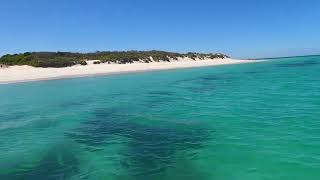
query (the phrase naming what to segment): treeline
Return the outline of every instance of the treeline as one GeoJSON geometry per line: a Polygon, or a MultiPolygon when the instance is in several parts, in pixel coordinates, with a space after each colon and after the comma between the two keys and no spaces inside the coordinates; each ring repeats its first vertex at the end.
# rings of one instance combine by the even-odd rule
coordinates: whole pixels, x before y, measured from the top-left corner
{"type": "Polygon", "coordinates": [[[29,52],[17,54],[9,54],[5,55],[0,58],[0,64],[9,65],[7,66],[16,65],[28,65],[36,67],[64,67],[71,66],[79,64],[83,65],[87,65],[86,60],[97,60],[96,64],[97,63],[117,63],[121,64],[132,63],[138,61],[148,63],[154,61],[158,62],[161,61],[165,61],[178,60],[178,58],[182,58],[186,57],[190,58],[194,60],[198,59],[202,60],[206,58],[214,59],[215,58],[228,58],[228,56],[221,54],[217,54],[189,53],[183,54],[179,53],[160,51],[124,51],[120,52],[117,51],[113,52],[106,52],[84,53],[58,52],[29,52]]]}

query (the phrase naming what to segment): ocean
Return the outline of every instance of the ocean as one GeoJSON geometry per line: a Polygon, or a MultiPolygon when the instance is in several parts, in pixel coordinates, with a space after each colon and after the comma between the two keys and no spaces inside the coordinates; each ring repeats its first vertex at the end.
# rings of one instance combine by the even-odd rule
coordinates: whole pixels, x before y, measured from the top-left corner
{"type": "Polygon", "coordinates": [[[42,180],[46,179],[95,180],[105,179],[112,180],[219,180],[298,179],[311,180],[320,178],[320,56],[308,56],[276,59],[255,63],[151,72],[45,81],[0,85],[0,180],[42,180]]]}

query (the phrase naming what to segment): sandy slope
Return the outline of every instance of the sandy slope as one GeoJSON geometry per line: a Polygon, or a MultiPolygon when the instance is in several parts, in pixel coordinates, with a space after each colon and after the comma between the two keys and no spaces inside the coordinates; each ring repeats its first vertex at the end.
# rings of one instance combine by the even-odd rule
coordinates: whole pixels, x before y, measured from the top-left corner
{"type": "Polygon", "coordinates": [[[114,74],[134,72],[145,71],[163,70],[183,68],[199,67],[220,65],[231,64],[248,63],[252,63],[257,62],[252,60],[245,60],[223,59],[216,59],[196,60],[196,61],[189,59],[185,58],[178,61],[166,62],[138,63],[130,64],[98,64],[94,65],[92,61],[88,61],[88,66],[83,66],[79,65],[70,67],[62,68],[36,68],[28,66],[12,66],[8,68],[0,68],[0,84],[19,82],[32,81],[42,80],[57,79],[88,76],[114,74]]]}

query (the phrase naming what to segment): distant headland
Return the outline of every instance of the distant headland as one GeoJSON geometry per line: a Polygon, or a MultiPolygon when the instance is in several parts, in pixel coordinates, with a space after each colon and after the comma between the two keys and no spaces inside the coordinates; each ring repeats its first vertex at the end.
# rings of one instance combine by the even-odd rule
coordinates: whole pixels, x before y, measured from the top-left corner
{"type": "Polygon", "coordinates": [[[232,59],[227,55],[219,53],[210,53],[206,54],[202,53],[177,53],[161,51],[126,51],[124,52],[106,52],[84,53],[58,52],[29,52],[9,55],[5,55],[0,58],[0,63],[4,68],[0,68],[0,84],[7,83],[56,79],[90,76],[115,74],[148,71],[168,70],[171,69],[188,68],[212,66],[232,64],[249,63],[259,62],[261,61],[247,60],[240,60],[232,59]]]}
{"type": "Polygon", "coordinates": [[[155,51],[109,51],[89,53],[58,52],[28,52],[17,54],[9,54],[5,55],[0,58],[0,64],[11,66],[16,65],[27,65],[35,67],[53,67],[58,68],[72,66],[80,64],[81,65],[87,65],[86,61],[91,60],[95,60],[96,64],[104,63],[113,64],[128,64],[137,62],[144,63],[159,62],[163,61],[164,62],[177,61],[181,59],[188,58],[193,60],[216,59],[221,59],[230,58],[227,55],[219,53],[206,53],[208,54],[190,52],[185,54],[172,52],[158,51],[154,50],[155,51]]]}

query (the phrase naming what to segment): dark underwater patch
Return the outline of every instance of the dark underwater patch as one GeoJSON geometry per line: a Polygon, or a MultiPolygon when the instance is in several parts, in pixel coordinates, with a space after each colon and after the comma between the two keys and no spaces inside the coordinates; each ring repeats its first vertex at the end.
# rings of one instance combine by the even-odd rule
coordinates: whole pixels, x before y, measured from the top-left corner
{"type": "Polygon", "coordinates": [[[198,79],[192,78],[190,79],[184,79],[176,81],[170,84],[170,85],[177,86],[178,87],[182,85],[182,86],[186,84],[187,84],[187,85],[195,82],[199,80],[198,79]]]}
{"type": "Polygon", "coordinates": [[[312,66],[320,64],[318,61],[309,60],[307,61],[292,63],[288,63],[278,64],[275,66],[280,67],[286,68],[295,67],[305,67],[312,66]]]}
{"type": "Polygon", "coordinates": [[[137,177],[144,176],[156,173],[162,173],[171,165],[175,155],[178,151],[182,151],[202,148],[204,142],[210,138],[210,132],[204,128],[196,125],[197,124],[158,123],[154,125],[146,125],[130,120],[130,116],[118,111],[111,109],[100,109],[95,112],[95,117],[85,123],[79,128],[71,132],[66,134],[70,138],[79,143],[81,143],[90,147],[94,146],[97,150],[108,144],[108,139],[115,138],[118,136],[128,139],[128,152],[121,152],[122,158],[121,163],[126,170],[127,168],[131,177],[137,177]]]}
{"type": "Polygon", "coordinates": [[[170,101],[175,100],[175,95],[177,94],[167,91],[151,91],[146,94],[146,98],[145,99],[142,103],[143,104],[147,107],[154,107],[162,104],[163,103],[172,102],[170,101]]]}
{"type": "Polygon", "coordinates": [[[175,95],[175,93],[167,91],[152,91],[148,92],[148,95],[157,96],[171,96],[175,95]]]}
{"type": "Polygon", "coordinates": [[[86,104],[82,102],[76,102],[72,101],[70,102],[65,102],[60,104],[59,107],[67,108],[71,108],[84,105],[86,104]]]}
{"type": "Polygon", "coordinates": [[[208,76],[204,76],[190,79],[185,79],[177,81],[174,82],[173,85],[178,85],[179,87],[180,83],[182,85],[186,84],[187,85],[191,85],[198,84],[205,81],[215,81],[226,80],[226,77],[219,75],[206,75],[208,76]]]}
{"type": "Polygon", "coordinates": [[[24,127],[29,126],[35,126],[36,123],[41,123],[41,122],[38,117],[40,115],[36,114],[28,114],[28,112],[24,112],[21,111],[17,112],[10,112],[9,114],[1,115],[0,116],[0,127],[4,127],[5,128],[0,128],[3,131],[11,131],[15,129],[17,129],[23,126],[24,127]],[[32,121],[26,121],[30,118],[37,118],[32,121]],[[29,116],[26,116],[27,115],[29,116]]]}
{"type": "Polygon", "coordinates": [[[229,78],[216,75],[207,75],[209,76],[198,77],[194,79],[189,79],[177,81],[172,85],[178,88],[182,88],[193,93],[207,93],[214,92],[219,81],[228,81],[229,78]]]}
{"type": "MultiPolygon", "coordinates": [[[[125,155],[126,158],[124,160],[128,167],[132,175],[141,176],[152,175],[152,174],[164,172],[166,169],[170,167],[174,158],[175,153],[182,150],[189,150],[202,148],[202,143],[209,138],[209,133],[202,129],[194,128],[189,126],[181,125],[177,128],[161,127],[150,126],[142,127],[133,131],[130,135],[130,143],[128,144],[129,148],[128,154],[125,155]]],[[[176,127],[177,125],[172,124],[173,127],[176,127]]]]}
{"type": "Polygon", "coordinates": [[[152,108],[156,109],[154,108],[163,109],[159,107],[167,106],[169,103],[176,102],[178,98],[175,93],[167,91],[150,91],[152,92],[148,92],[145,96],[144,99],[140,104],[145,107],[152,108]]]}
{"type": "MultiPolygon", "coordinates": [[[[74,154],[68,147],[63,145],[64,146],[58,146],[52,149],[34,166],[28,167],[29,166],[18,168],[13,168],[21,170],[18,172],[14,172],[7,174],[0,174],[0,179],[3,180],[49,180],[66,179],[74,175],[78,172],[78,161],[74,154]]],[[[18,166],[23,166],[22,164],[18,166]]]]}
{"type": "Polygon", "coordinates": [[[198,78],[201,80],[208,81],[217,81],[227,79],[222,77],[211,75],[210,76],[206,76],[198,78]]]}
{"type": "Polygon", "coordinates": [[[130,131],[134,129],[138,129],[138,123],[133,123],[129,121],[129,116],[124,109],[124,111],[111,108],[106,108],[104,109],[98,109],[94,112],[94,116],[86,122],[82,123],[81,127],[77,128],[70,132],[65,133],[67,137],[72,138],[76,142],[90,146],[99,146],[107,144],[109,142],[106,140],[113,138],[117,136],[125,137],[130,136],[130,131]]]}
{"type": "Polygon", "coordinates": [[[25,118],[26,116],[26,112],[13,112],[9,114],[0,114],[0,122],[8,122],[21,120],[25,118]]]}
{"type": "Polygon", "coordinates": [[[229,79],[229,77],[225,76],[212,75],[208,75],[208,76],[199,77],[190,87],[186,87],[186,89],[194,93],[211,93],[215,92],[216,88],[217,88],[219,82],[224,81],[228,81],[229,79]]]}
{"type": "Polygon", "coordinates": [[[81,98],[81,100],[78,99],[70,101],[65,101],[59,104],[58,103],[58,107],[60,107],[68,109],[71,108],[69,109],[80,107],[78,106],[82,106],[92,103],[94,100],[95,99],[81,98]]]}
{"type": "Polygon", "coordinates": [[[245,74],[253,74],[251,75],[259,74],[263,73],[263,71],[247,71],[249,72],[245,72],[245,74]]]}
{"type": "Polygon", "coordinates": [[[220,82],[226,82],[233,78],[232,75],[226,74],[221,74],[217,75],[210,75],[201,77],[198,79],[201,85],[202,84],[216,84],[220,82]]]}
{"type": "Polygon", "coordinates": [[[214,93],[215,89],[216,88],[212,85],[201,85],[203,86],[189,88],[187,89],[193,93],[214,93]]]}

